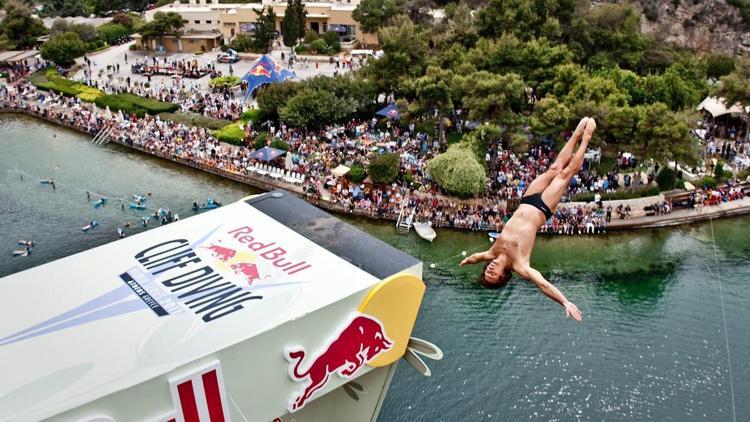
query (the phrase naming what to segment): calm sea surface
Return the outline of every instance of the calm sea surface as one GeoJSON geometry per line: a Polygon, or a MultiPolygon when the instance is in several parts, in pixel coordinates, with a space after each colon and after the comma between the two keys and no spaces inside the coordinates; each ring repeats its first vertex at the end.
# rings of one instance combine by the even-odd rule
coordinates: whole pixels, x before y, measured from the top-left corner
{"type": "MultiPolygon", "coordinates": [[[[486,235],[442,230],[432,245],[414,235],[397,236],[391,224],[348,218],[351,223],[424,261],[427,291],[414,335],[440,345],[446,356],[441,362],[428,362],[434,376],[425,379],[401,361],[380,416],[381,421],[574,420],[618,420],[732,421],[732,386],[738,420],[747,420],[750,410],[750,269],[750,218],[739,218],[671,229],[615,234],[605,237],[557,237],[538,240],[532,263],[585,312],[583,325],[564,319],[562,309],[526,283],[516,282],[499,292],[481,289],[475,282],[480,268],[459,269],[456,264],[462,251],[472,252],[489,244],[486,235]],[[732,372],[729,367],[719,280],[722,288],[732,372]]],[[[224,202],[235,201],[258,190],[140,154],[116,145],[93,146],[85,136],[21,116],[0,116],[0,277],[116,240],[116,227],[132,221],[131,235],[144,229],[138,225],[140,213],[126,208],[132,194],[152,193],[149,206],[171,208],[183,218],[190,217],[192,201],[204,202],[210,196],[224,202]],[[17,239],[32,239],[39,243],[29,258],[11,258],[17,239]],[[88,189],[94,201],[104,194],[111,199],[108,206],[95,210],[85,197],[88,189]],[[80,228],[94,218],[102,225],[92,232],[82,233],[80,228]],[[57,182],[56,190],[38,182],[49,177],[57,182]],[[120,200],[125,201],[126,211],[120,210],[120,200]]]]}

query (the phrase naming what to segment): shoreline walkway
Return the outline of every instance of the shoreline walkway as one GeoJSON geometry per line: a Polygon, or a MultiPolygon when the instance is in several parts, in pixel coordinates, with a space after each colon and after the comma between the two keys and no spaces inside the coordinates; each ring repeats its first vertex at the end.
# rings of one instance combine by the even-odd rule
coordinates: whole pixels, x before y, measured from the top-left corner
{"type": "MultiPolygon", "coordinates": [[[[702,211],[695,209],[678,209],[669,214],[658,216],[645,216],[622,220],[615,218],[605,227],[609,231],[633,230],[675,226],[713,219],[750,214],[750,196],[742,199],[716,205],[703,207],[702,211]]],[[[114,140],[113,143],[156,157],[187,166],[257,188],[265,190],[283,189],[291,192],[314,205],[336,213],[355,215],[380,220],[395,222],[398,217],[389,215],[380,216],[355,209],[353,211],[332,203],[324,199],[314,200],[303,193],[302,188],[273,179],[260,179],[256,177],[230,172],[217,168],[212,168],[193,162],[148,151],[126,143],[114,140]]],[[[90,136],[94,135],[75,126],[47,118],[22,108],[3,108],[0,112],[6,114],[21,114],[43,120],[49,123],[65,127],[90,136]]],[[[467,230],[461,228],[451,227],[436,227],[443,229],[467,230]]],[[[661,196],[653,197],[654,203],[659,200],[661,196]]],[[[494,229],[488,229],[483,231],[494,231],[494,229]]]]}

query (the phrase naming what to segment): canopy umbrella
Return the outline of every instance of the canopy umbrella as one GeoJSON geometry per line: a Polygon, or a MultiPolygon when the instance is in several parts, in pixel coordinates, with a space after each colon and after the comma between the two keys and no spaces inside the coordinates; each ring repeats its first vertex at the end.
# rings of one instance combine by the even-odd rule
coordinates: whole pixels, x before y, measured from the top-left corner
{"type": "Polygon", "coordinates": [[[691,191],[695,190],[695,186],[690,182],[686,181],[684,183],[684,187],[687,191],[691,191]]]}
{"type": "Polygon", "coordinates": [[[108,119],[112,119],[112,114],[108,105],[107,107],[106,105],[105,116],[108,119]]]}
{"type": "Polygon", "coordinates": [[[257,150],[250,154],[250,157],[261,161],[268,162],[273,160],[286,153],[286,151],[279,149],[266,146],[262,148],[257,150]]]}
{"type": "Polygon", "coordinates": [[[97,115],[99,111],[95,103],[92,103],[92,110],[91,108],[92,114],[97,115]]]}
{"type": "Polygon", "coordinates": [[[398,119],[400,116],[400,114],[395,103],[392,103],[377,112],[376,111],[376,115],[379,115],[393,119],[398,119]]]}
{"type": "Polygon", "coordinates": [[[336,167],[336,168],[332,170],[332,174],[337,177],[342,177],[347,174],[350,170],[350,168],[344,165],[340,165],[336,167]]]}
{"type": "Polygon", "coordinates": [[[118,116],[117,116],[119,121],[123,121],[125,120],[124,117],[122,110],[118,110],[118,116]]]}

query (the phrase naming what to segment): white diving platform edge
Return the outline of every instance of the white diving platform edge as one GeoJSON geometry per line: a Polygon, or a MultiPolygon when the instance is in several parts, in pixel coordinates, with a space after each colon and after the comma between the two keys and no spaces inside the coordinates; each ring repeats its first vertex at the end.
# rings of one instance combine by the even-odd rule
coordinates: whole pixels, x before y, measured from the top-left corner
{"type": "Polygon", "coordinates": [[[421,262],[283,190],[262,194],[5,277],[0,280],[0,302],[6,316],[0,322],[0,421],[44,420],[85,422],[126,421],[375,421],[398,362],[404,356],[426,376],[430,372],[418,355],[439,360],[443,355],[433,344],[411,337],[424,292],[421,262]]]}

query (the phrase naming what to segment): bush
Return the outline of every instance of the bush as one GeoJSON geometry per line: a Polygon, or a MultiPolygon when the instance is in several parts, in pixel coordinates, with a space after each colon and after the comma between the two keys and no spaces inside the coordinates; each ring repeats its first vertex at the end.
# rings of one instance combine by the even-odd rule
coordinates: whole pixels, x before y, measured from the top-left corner
{"type": "Polygon", "coordinates": [[[216,78],[210,79],[209,84],[213,87],[221,88],[228,87],[232,87],[240,84],[240,78],[236,76],[222,76],[216,78]]]}
{"type": "Polygon", "coordinates": [[[124,25],[115,23],[109,23],[101,26],[97,29],[99,36],[102,40],[108,44],[113,45],[119,39],[123,37],[127,36],[131,34],[131,30],[124,25]]]}
{"type": "Polygon", "coordinates": [[[307,30],[304,37],[304,42],[308,44],[309,44],[316,40],[320,38],[319,34],[314,31],[310,30],[307,30]]]}
{"type": "Polygon", "coordinates": [[[286,151],[290,150],[289,149],[289,144],[286,142],[280,139],[276,139],[271,142],[270,147],[280,149],[286,151]]]}
{"type": "Polygon", "coordinates": [[[232,122],[226,120],[213,118],[190,112],[181,112],[171,113],[166,112],[158,114],[162,120],[168,120],[193,126],[206,128],[212,130],[218,130],[228,125],[232,124],[232,122]]]}
{"type": "Polygon", "coordinates": [[[77,33],[73,32],[65,32],[52,37],[42,45],[41,51],[41,55],[45,60],[49,60],[61,66],[66,67],[72,65],[76,57],[80,56],[86,52],[86,45],[77,33]]]}
{"type": "Polygon", "coordinates": [[[146,113],[146,110],[116,95],[104,95],[95,99],[94,103],[99,107],[104,108],[109,107],[111,111],[115,111],[120,110],[124,113],[130,115],[134,114],[139,117],[143,117],[146,113]]]}
{"type": "Polygon", "coordinates": [[[665,166],[659,172],[656,176],[655,180],[661,191],[669,190],[674,188],[677,182],[676,177],[674,170],[670,168],[665,166]]]}
{"type": "Polygon", "coordinates": [[[322,36],[322,39],[325,41],[326,45],[330,46],[334,44],[335,43],[339,42],[339,37],[337,32],[331,31],[327,31],[329,32],[325,32],[322,36]]]}
{"type": "Polygon", "coordinates": [[[96,88],[84,85],[82,85],[78,88],[79,92],[76,96],[83,101],[88,102],[95,102],[96,99],[106,94],[96,88]]]}
{"type": "Polygon", "coordinates": [[[351,181],[357,184],[361,183],[366,177],[367,175],[365,171],[364,167],[358,164],[354,164],[351,168],[348,175],[351,181]]]}
{"type": "Polygon", "coordinates": [[[146,110],[150,114],[155,115],[164,112],[175,112],[180,108],[175,104],[138,96],[133,94],[129,94],[116,94],[112,95],[146,110]]]}
{"type": "Polygon", "coordinates": [[[450,147],[445,153],[440,154],[428,162],[428,171],[437,184],[447,191],[455,194],[467,196],[476,194],[485,190],[486,186],[486,180],[485,171],[483,167],[478,161],[470,148],[462,147],[458,144],[450,147]]]}
{"type": "Polygon", "coordinates": [[[243,129],[237,124],[232,124],[226,126],[223,128],[214,132],[213,135],[221,142],[237,145],[243,144],[245,134],[243,129]]]}
{"type": "Polygon", "coordinates": [[[706,176],[704,177],[698,181],[698,185],[705,188],[710,188],[715,189],[718,185],[718,184],[715,178],[710,176],[706,176]]]}
{"type": "Polygon", "coordinates": [[[750,168],[745,168],[745,169],[740,171],[737,175],[738,180],[743,181],[744,181],[750,177],[750,168]]]}
{"type": "Polygon", "coordinates": [[[240,119],[244,122],[250,121],[255,125],[259,125],[263,117],[263,112],[259,109],[250,109],[240,115],[240,119]]]}
{"type": "Polygon", "coordinates": [[[310,49],[314,51],[314,52],[321,53],[325,52],[328,48],[328,44],[326,43],[324,39],[317,39],[310,43],[310,49]]]}
{"type": "Polygon", "coordinates": [[[387,153],[375,157],[370,162],[368,168],[368,172],[375,183],[392,183],[397,179],[400,169],[400,161],[398,155],[393,153],[387,153]]]}

